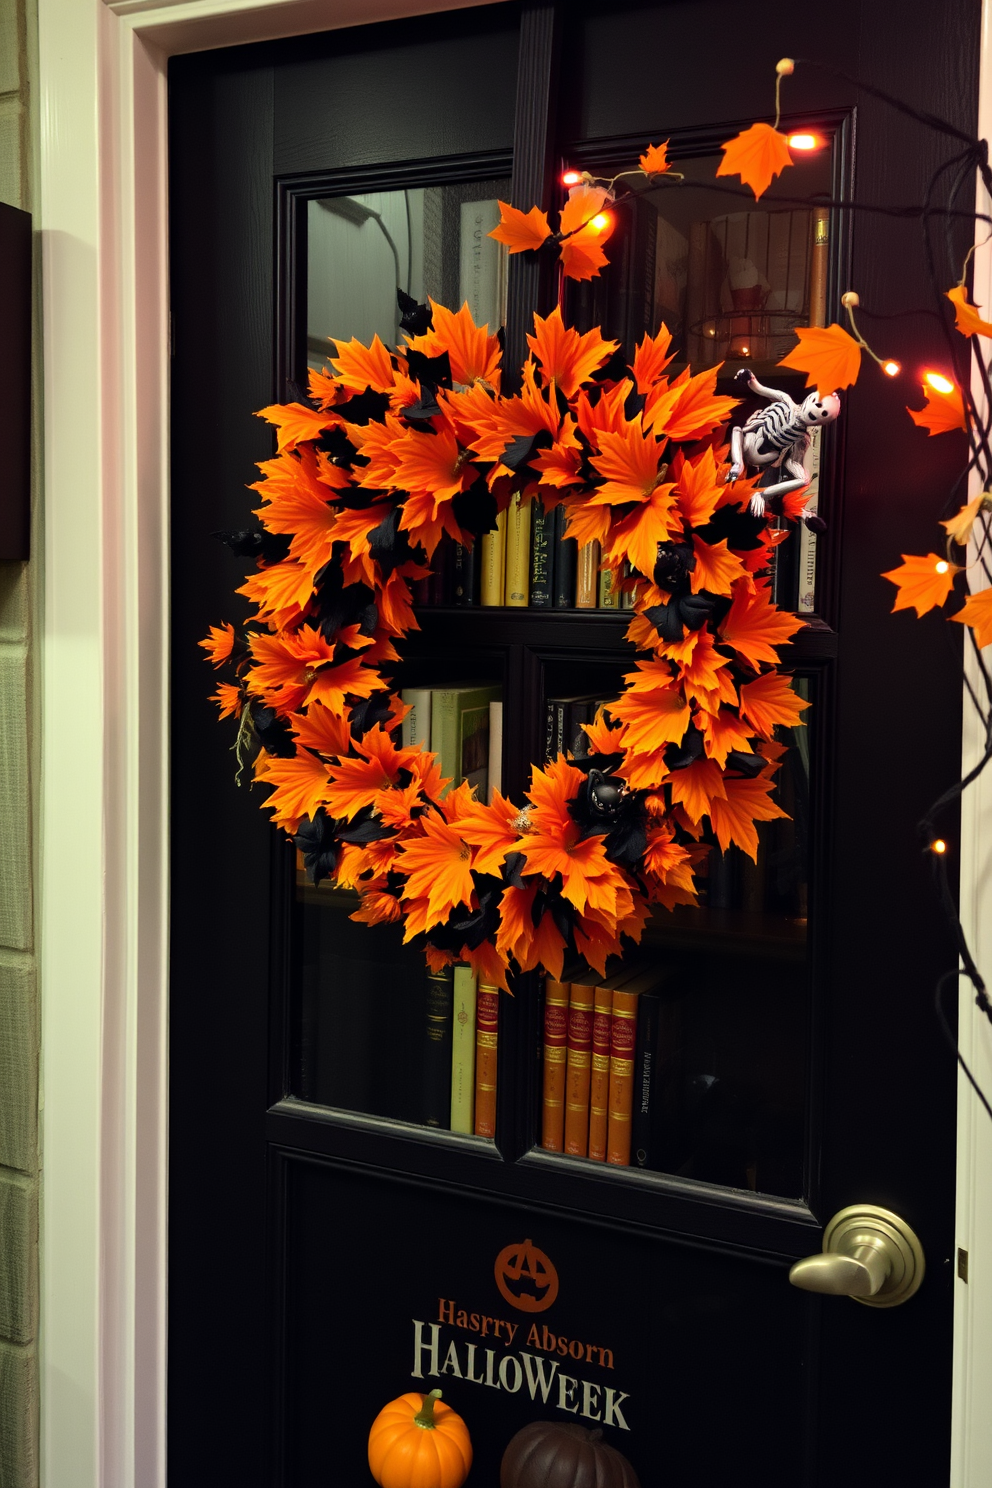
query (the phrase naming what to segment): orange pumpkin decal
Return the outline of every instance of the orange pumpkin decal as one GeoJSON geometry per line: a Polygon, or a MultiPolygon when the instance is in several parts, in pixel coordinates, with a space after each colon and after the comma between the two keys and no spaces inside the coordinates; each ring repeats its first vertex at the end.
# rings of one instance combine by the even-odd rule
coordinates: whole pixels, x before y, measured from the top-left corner
{"type": "Polygon", "coordinates": [[[381,1488],[461,1488],[472,1464],[472,1448],[468,1429],[460,1416],[441,1401],[441,1391],[435,1388],[427,1395],[407,1393],[386,1405],[375,1419],[369,1435],[368,1458],[372,1475],[381,1488]]]}
{"type": "Polygon", "coordinates": [[[548,1256],[528,1239],[521,1243],[514,1243],[505,1247],[496,1258],[494,1273],[498,1289],[505,1300],[518,1310],[529,1312],[541,1312],[551,1306],[557,1297],[559,1286],[557,1271],[548,1256]]]}

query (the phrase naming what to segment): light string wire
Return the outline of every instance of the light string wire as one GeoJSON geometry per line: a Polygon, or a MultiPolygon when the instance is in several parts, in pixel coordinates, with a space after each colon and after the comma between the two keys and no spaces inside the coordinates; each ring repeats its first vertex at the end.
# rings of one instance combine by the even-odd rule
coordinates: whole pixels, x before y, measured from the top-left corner
{"type": "MultiPolygon", "coordinates": [[[[940,165],[931,177],[922,203],[893,206],[826,197],[775,197],[783,205],[824,207],[851,213],[870,213],[900,219],[917,219],[920,223],[925,266],[934,305],[930,310],[906,310],[871,318],[894,319],[923,315],[937,318],[962,395],[969,451],[966,466],[950,486],[941,511],[952,512],[972,471],[978,474],[984,492],[992,491],[992,362],[985,364],[977,334],[970,336],[966,348],[952,330],[944,287],[947,275],[940,274],[930,224],[943,222],[944,250],[952,275],[960,259],[953,228],[963,223],[984,224],[992,238],[992,217],[987,213],[954,206],[977,172],[991,201],[992,185],[988,144],[944,120],[828,64],[802,59],[785,59],[776,67],[775,130],[781,121],[780,82],[799,65],[828,73],[930,129],[962,143],[965,147],[940,165]],[[933,201],[945,175],[955,170],[945,205],[933,201]],[[984,415],[977,404],[968,370],[973,366],[980,382],[984,415]]],[[[984,729],[984,750],[977,763],[934,801],[917,824],[924,851],[930,856],[935,893],[958,952],[960,966],[942,975],[935,988],[934,1005],[939,1024],[957,1062],[992,1120],[992,1104],[963,1056],[956,1031],[947,1017],[943,999],[948,985],[964,974],[972,984],[975,1004],[992,1024],[992,1002],[967,940],[949,878],[946,852],[935,849],[938,819],[945,810],[960,803],[965,790],[978,779],[992,760],[992,681],[972,628],[966,625],[967,642],[972,648],[985,695],[984,705],[976,692],[961,654],[954,648],[963,685],[984,729]]],[[[620,177],[645,175],[648,191],[663,186],[681,189],[697,188],[750,199],[750,191],[719,182],[688,181],[682,176],[651,176],[637,170],[602,179],[583,173],[587,184],[604,184],[610,192],[620,177]]],[[[981,504],[975,518],[974,562],[991,585],[989,511],[981,504]]],[[[879,365],[884,365],[858,330],[853,313],[857,298],[843,297],[856,340],[879,365]]],[[[976,246],[973,242],[966,252],[956,283],[963,287],[976,246]]],[[[612,205],[645,193],[630,186],[612,199],[612,205]]],[[[590,224],[598,212],[567,234],[554,235],[559,243],[590,224]]]]}

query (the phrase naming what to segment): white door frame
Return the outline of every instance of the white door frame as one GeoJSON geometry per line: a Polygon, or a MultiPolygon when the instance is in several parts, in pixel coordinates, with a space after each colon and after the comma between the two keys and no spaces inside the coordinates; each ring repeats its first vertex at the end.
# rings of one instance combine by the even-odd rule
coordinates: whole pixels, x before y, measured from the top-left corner
{"type": "MultiPolygon", "coordinates": [[[[40,954],[43,1005],[42,1482],[51,1488],[165,1488],[167,1082],[168,595],[166,64],[172,54],[485,3],[475,0],[39,0],[39,151],[44,373],[44,576],[40,954]]],[[[961,1103],[960,1241],[970,1252],[970,1283],[959,1283],[956,1322],[953,1488],[984,1488],[992,1478],[992,1433],[987,1408],[992,1365],[992,1131],[966,1090],[961,1103]]],[[[964,908],[985,966],[992,966],[992,786],[968,810],[962,856],[964,908]]],[[[992,1086],[992,1037],[963,997],[963,1038],[985,1082],[992,1086]]],[[[992,46],[987,8],[983,28],[983,124],[992,127],[992,46]]],[[[990,290],[979,303],[992,306],[992,251],[978,268],[990,290]]]]}

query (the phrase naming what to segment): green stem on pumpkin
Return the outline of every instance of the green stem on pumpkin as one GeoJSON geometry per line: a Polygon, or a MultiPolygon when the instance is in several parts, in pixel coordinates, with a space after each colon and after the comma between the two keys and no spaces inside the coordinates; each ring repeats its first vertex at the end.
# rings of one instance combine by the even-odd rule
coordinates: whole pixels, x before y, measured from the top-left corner
{"type": "Polygon", "coordinates": [[[435,1402],[441,1399],[442,1393],[441,1389],[433,1389],[424,1397],[421,1409],[413,1418],[415,1424],[422,1429],[435,1429],[436,1425],[433,1412],[435,1402]]]}

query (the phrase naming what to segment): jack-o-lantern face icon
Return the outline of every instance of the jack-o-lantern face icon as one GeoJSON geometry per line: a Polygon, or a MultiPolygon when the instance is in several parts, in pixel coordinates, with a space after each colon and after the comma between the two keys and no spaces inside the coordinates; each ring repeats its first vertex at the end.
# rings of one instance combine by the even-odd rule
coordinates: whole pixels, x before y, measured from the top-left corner
{"type": "Polygon", "coordinates": [[[512,1307],[525,1312],[540,1312],[550,1307],[557,1297],[559,1286],[557,1271],[547,1255],[528,1240],[507,1245],[497,1256],[494,1268],[495,1279],[501,1295],[512,1307]]]}

